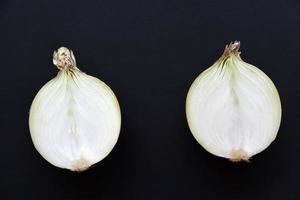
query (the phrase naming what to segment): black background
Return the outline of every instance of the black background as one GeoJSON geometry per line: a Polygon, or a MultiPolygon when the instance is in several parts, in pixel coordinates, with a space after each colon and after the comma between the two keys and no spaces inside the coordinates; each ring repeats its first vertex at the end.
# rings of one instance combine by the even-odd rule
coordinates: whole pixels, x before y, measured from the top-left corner
{"type": "Polygon", "coordinates": [[[300,110],[299,106],[300,96],[300,2],[296,0],[269,1],[237,0],[226,1],[174,0],[120,0],[74,1],[8,0],[0,2],[0,65],[1,69],[0,92],[1,113],[0,160],[0,190],[1,199],[73,199],[206,199],[274,199],[293,200],[300,199],[300,133],[300,110]],[[277,138],[268,149],[253,158],[250,163],[233,163],[207,153],[195,140],[190,133],[185,116],[185,99],[189,86],[199,73],[212,64],[221,55],[226,44],[234,40],[241,40],[242,59],[259,67],[273,80],[279,91],[282,100],[283,116],[280,130],[277,138]],[[122,113],[122,128],[119,141],[109,156],[88,171],[78,174],[52,166],[39,155],[32,144],[28,127],[28,112],[34,96],[43,85],[57,74],[57,69],[52,63],[52,52],[60,46],[67,46],[74,51],[80,69],[106,82],[115,92],[121,105],[122,113]]]}

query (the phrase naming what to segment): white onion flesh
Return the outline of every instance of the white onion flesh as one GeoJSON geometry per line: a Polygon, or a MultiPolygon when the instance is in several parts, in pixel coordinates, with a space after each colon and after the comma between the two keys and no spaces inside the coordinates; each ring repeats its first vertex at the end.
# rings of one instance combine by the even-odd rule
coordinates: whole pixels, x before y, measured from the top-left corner
{"type": "Polygon", "coordinates": [[[29,124],[31,135],[34,145],[40,154],[49,162],[57,167],[69,169],[73,171],[82,171],[88,168],[92,165],[100,161],[110,153],[118,139],[121,123],[121,116],[118,102],[112,90],[104,83],[98,79],[81,72],[76,66],[76,62],[72,52],[66,48],[62,47],[54,55],[53,63],[60,69],[57,76],[48,82],[38,93],[34,99],[30,111],[29,124]]]}
{"type": "Polygon", "coordinates": [[[193,83],[188,93],[186,103],[186,111],[188,124],[193,135],[198,142],[209,152],[217,156],[227,158],[233,161],[247,160],[254,155],[266,149],[275,138],[279,129],[281,118],[281,105],[279,96],[276,88],[270,78],[264,73],[256,67],[245,62],[240,58],[238,50],[240,45],[238,41],[227,46],[221,58],[210,67],[199,75],[193,83]]]}

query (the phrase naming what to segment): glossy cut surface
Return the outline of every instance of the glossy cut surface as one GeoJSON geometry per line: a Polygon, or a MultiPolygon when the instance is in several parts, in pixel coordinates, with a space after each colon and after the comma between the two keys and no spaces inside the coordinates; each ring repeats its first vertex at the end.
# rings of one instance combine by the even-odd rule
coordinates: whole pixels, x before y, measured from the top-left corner
{"type": "Polygon", "coordinates": [[[255,67],[242,61],[240,57],[235,55],[231,55],[218,61],[211,67],[199,75],[193,83],[190,89],[187,97],[186,108],[188,123],[193,134],[196,139],[206,150],[215,155],[235,160],[246,160],[256,154],[268,147],[275,138],[279,128],[281,117],[281,107],[279,95],[273,83],[262,71],[255,67]]]}
{"type": "Polygon", "coordinates": [[[119,134],[121,122],[120,110],[117,99],[111,89],[100,80],[75,69],[76,70],[60,71],[57,76],[46,84],[39,92],[34,100],[30,110],[30,117],[29,122],[32,139],[36,148],[45,159],[57,167],[65,168],[77,171],[80,171],[101,160],[111,151],[117,141],[119,134]]]}

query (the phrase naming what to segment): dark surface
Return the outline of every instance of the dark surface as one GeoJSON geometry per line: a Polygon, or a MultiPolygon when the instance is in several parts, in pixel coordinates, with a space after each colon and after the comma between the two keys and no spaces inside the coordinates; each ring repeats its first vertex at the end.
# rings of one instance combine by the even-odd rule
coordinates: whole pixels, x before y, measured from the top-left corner
{"type": "Polygon", "coordinates": [[[300,2],[296,0],[269,1],[237,0],[227,1],[173,0],[119,0],[77,1],[44,1],[38,0],[24,1],[9,0],[0,2],[0,55],[1,77],[0,81],[1,125],[0,154],[0,199],[30,199],[61,200],[117,199],[237,199],[250,200],[271,199],[294,200],[300,199],[300,125],[300,2]],[[196,142],[190,133],[185,117],[185,99],[189,86],[199,73],[212,64],[221,55],[226,43],[237,39],[241,41],[242,56],[244,60],[259,67],[273,80],[281,96],[283,112],[281,127],[277,138],[268,149],[253,158],[250,163],[236,164],[209,154],[196,142]],[[122,110],[122,128],[119,141],[109,156],[97,165],[84,173],[77,174],[51,166],[38,153],[32,144],[28,128],[28,112],[34,96],[43,85],[57,74],[57,69],[52,64],[52,51],[63,45],[73,49],[79,66],[85,72],[101,79],[111,87],[118,97],[122,110]]]}

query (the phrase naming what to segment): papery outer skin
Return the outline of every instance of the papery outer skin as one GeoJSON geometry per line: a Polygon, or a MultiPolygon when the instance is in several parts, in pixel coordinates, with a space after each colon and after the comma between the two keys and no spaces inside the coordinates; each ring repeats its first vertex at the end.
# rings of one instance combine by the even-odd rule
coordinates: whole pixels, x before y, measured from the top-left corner
{"type": "Polygon", "coordinates": [[[111,89],[104,83],[98,79],[82,72],[77,68],[59,71],[57,76],[44,85],[35,97],[30,110],[29,124],[31,135],[34,145],[40,154],[49,162],[57,167],[69,169],[75,171],[82,171],[94,164],[100,161],[108,155],[118,140],[121,123],[121,117],[120,108],[117,99],[111,89]]]}
{"type": "Polygon", "coordinates": [[[193,135],[198,142],[209,152],[217,156],[227,158],[234,161],[247,160],[254,155],[266,149],[275,138],[279,129],[281,118],[281,105],[279,96],[276,88],[270,78],[260,70],[254,66],[244,62],[238,55],[231,54],[228,56],[223,56],[212,66],[200,74],[195,80],[189,90],[186,102],[186,112],[188,124],[193,135]]]}

